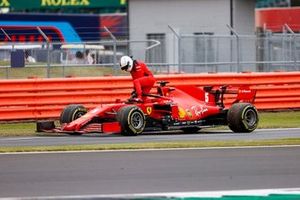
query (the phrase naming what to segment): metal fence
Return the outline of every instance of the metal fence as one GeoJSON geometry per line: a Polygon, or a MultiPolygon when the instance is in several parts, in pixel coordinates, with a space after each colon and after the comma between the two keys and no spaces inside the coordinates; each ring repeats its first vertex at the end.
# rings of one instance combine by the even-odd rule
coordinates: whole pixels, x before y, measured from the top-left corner
{"type": "Polygon", "coordinates": [[[212,33],[207,33],[181,34],[170,27],[170,33],[166,35],[162,35],[154,37],[150,35],[146,40],[122,40],[116,39],[110,32],[110,39],[103,41],[79,43],[67,43],[69,44],[47,42],[41,43],[19,43],[9,42],[3,43],[0,47],[0,78],[54,77],[79,76],[123,75],[118,66],[118,61],[122,55],[133,55],[135,58],[144,60],[155,73],[191,73],[214,72],[240,72],[249,71],[254,72],[261,71],[265,72],[274,71],[300,71],[300,34],[296,34],[288,29],[281,34],[276,34],[268,32],[264,32],[256,35],[238,35],[235,31],[231,29],[232,35],[216,35],[212,33]],[[13,66],[12,59],[20,59],[25,61],[24,66],[13,66]],[[18,57],[12,57],[13,53],[19,51],[24,52],[18,57]]]}

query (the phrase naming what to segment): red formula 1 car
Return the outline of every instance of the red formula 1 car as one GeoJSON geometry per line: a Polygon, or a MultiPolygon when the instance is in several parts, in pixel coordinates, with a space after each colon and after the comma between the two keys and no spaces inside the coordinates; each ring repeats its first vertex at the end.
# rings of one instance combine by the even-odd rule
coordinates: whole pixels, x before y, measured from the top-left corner
{"type": "Polygon", "coordinates": [[[218,87],[208,86],[201,88],[194,86],[183,86],[169,87],[165,85],[169,82],[162,81],[157,88],[157,94],[148,94],[145,102],[136,102],[131,98],[125,102],[118,102],[111,104],[100,105],[97,107],[88,111],[81,105],[73,104],[66,107],[62,112],[60,118],[61,127],[54,128],[52,124],[49,128],[42,125],[41,123],[38,129],[45,131],[47,129],[53,131],[71,134],[81,134],[93,132],[104,133],[120,133],[126,136],[133,136],[138,135],[148,130],[170,130],[177,129],[187,132],[194,132],[204,127],[208,127],[220,125],[228,125],[233,132],[251,132],[256,129],[259,121],[258,114],[256,108],[251,104],[254,100],[255,96],[255,91],[245,87],[241,87],[235,90],[230,89],[226,86],[218,87]],[[224,94],[237,94],[236,98],[229,109],[224,106],[224,94]]]}

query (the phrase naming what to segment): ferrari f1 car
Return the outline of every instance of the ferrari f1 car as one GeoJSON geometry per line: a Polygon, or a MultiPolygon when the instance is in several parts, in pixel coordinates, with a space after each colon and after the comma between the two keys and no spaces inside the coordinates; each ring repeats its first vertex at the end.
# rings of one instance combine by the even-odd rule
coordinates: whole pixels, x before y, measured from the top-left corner
{"type": "Polygon", "coordinates": [[[118,101],[112,104],[99,105],[95,108],[88,111],[84,106],[75,104],[70,105],[64,108],[60,116],[60,127],[55,128],[54,124],[46,126],[41,123],[37,128],[43,131],[50,131],[61,132],[73,135],[83,134],[92,132],[103,133],[119,133],[126,136],[135,136],[149,130],[181,130],[185,132],[194,132],[206,127],[210,127],[220,125],[228,125],[233,132],[253,132],[257,127],[259,119],[257,110],[252,104],[255,97],[255,90],[252,90],[248,87],[243,87],[231,89],[226,86],[217,87],[215,86],[208,86],[201,88],[194,86],[184,86],[169,87],[165,81],[160,81],[156,93],[145,95],[147,96],[143,102],[138,102],[131,98],[124,102],[118,101]],[[229,108],[225,107],[224,98],[224,94],[236,94],[234,99],[229,108]]]}

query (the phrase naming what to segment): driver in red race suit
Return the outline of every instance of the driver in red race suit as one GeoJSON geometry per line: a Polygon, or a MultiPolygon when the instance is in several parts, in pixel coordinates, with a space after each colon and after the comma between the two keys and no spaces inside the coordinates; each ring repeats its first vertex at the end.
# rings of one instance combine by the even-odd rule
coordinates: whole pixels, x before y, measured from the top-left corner
{"type": "Polygon", "coordinates": [[[133,80],[134,89],[136,93],[137,97],[133,100],[136,101],[141,102],[145,100],[147,98],[142,94],[148,94],[156,81],[152,73],[148,68],[146,64],[141,61],[134,60],[130,57],[128,56],[122,56],[120,60],[120,64],[121,70],[126,70],[124,71],[130,72],[131,75],[133,80]]]}

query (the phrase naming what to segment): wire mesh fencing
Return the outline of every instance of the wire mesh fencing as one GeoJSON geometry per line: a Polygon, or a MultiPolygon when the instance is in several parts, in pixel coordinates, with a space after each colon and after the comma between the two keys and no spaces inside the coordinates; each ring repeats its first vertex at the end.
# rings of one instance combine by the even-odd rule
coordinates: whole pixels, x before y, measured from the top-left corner
{"type": "Polygon", "coordinates": [[[46,77],[87,76],[124,75],[128,75],[120,70],[118,64],[119,59],[124,55],[131,55],[135,59],[139,59],[145,61],[155,74],[183,73],[248,72],[291,71],[300,71],[300,34],[290,33],[285,33],[278,34],[266,32],[255,35],[218,35],[202,32],[204,33],[182,34],[175,33],[161,34],[147,34],[143,40],[136,40],[124,38],[115,38],[112,34],[107,36],[104,40],[96,41],[74,42],[41,41],[39,42],[19,42],[7,41],[2,43],[0,47],[0,78],[9,78],[46,77]]]}

